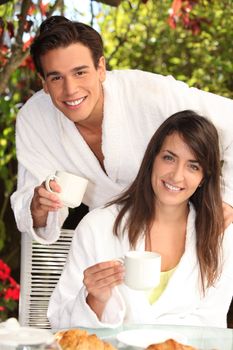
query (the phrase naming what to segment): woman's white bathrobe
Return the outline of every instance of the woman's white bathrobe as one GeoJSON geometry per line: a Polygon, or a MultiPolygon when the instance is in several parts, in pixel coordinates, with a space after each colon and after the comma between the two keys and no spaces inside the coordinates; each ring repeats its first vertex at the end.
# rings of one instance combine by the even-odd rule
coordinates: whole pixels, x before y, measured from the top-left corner
{"type": "Polygon", "coordinates": [[[226,189],[223,195],[224,201],[233,206],[233,101],[229,99],[188,87],[186,84],[177,81],[170,76],[166,77],[159,75],[135,70],[109,71],[103,85],[104,91],[104,115],[102,129],[102,148],[106,173],[102,169],[98,161],[72,122],[54,106],[49,96],[42,91],[35,94],[21,109],[17,117],[16,130],[16,148],[19,165],[17,190],[11,198],[12,205],[19,231],[28,233],[35,239],[42,243],[52,243],[58,239],[60,232],[60,228],[68,213],[67,207],[55,213],[50,212],[46,228],[33,230],[30,205],[35,187],[42,183],[48,175],[58,170],[64,170],[88,178],[89,184],[83,202],[92,209],[103,205],[127,187],[132,181],[136,175],[149,140],[161,123],[173,113],[186,109],[192,109],[209,118],[214,122],[220,133],[224,160],[224,166],[223,171],[226,189]]]}
{"type": "MultiPolygon", "coordinates": [[[[129,250],[129,244],[126,235],[120,239],[112,234],[113,226],[117,212],[116,206],[96,209],[87,214],[77,227],[73,240],[70,253],[61,278],[51,297],[48,312],[48,317],[54,329],[82,326],[94,328],[99,327],[116,327],[124,323],[142,323],[175,324],[226,327],[226,317],[233,293],[233,225],[229,226],[225,233],[223,243],[223,270],[220,278],[214,287],[209,288],[204,298],[201,294],[199,286],[199,269],[197,261],[195,246],[195,231],[194,227],[195,211],[191,205],[188,218],[185,251],[163,294],[153,305],[149,304],[147,296],[144,292],[132,290],[123,284],[113,289],[112,296],[108,302],[101,323],[97,318],[95,314],[86,303],[87,292],[83,283],[83,271],[88,267],[100,262],[119,258],[129,250]]],[[[144,250],[144,238],[139,241],[136,250],[144,250]]]]}

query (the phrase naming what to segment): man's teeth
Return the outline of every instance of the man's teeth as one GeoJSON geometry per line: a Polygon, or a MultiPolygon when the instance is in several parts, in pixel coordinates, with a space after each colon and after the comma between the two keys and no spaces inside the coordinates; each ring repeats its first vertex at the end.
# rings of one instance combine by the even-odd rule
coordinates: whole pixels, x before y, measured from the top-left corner
{"type": "Polygon", "coordinates": [[[181,188],[180,187],[176,187],[169,184],[165,182],[164,183],[165,187],[169,189],[169,190],[176,191],[181,191],[181,188]]]}
{"type": "Polygon", "coordinates": [[[84,97],[77,100],[73,101],[66,101],[66,105],[67,104],[71,106],[76,106],[80,104],[84,99],[84,97]]]}

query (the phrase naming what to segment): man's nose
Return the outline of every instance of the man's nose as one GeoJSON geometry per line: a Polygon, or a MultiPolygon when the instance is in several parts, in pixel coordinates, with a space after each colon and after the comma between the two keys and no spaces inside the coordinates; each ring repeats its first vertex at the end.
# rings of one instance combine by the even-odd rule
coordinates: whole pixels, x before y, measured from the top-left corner
{"type": "Polygon", "coordinates": [[[66,79],[64,79],[64,86],[63,86],[65,94],[69,96],[72,95],[73,95],[77,92],[78,88],[77,80],[76,80],[72,77],[66,77],[66,79]]]}

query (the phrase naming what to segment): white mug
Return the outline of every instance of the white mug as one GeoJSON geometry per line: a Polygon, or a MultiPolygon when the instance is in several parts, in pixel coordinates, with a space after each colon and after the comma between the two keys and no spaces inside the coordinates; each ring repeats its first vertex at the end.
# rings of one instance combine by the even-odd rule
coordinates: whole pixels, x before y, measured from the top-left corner
{"type": "Polygon", "coordinates": [[[129,287],[136,290],[147,290],[155,288],[159,284],[160,280],[161,264],[161,257],[158,253],[146,251],[130,251],[125,254],[126,255],[118,260],[122,261],[125,267],[125,274],[124,283],[129,287]]]}
{"type": "Polygon", "coordinates": [[[78,207],[81,203],[88,184],[88,180],[82,177],[63,171],[56,171],[56,173],[48,176],[46,179],[45,184],[46,189],[51,192],[56,193],[56,194],[61,200],[65,206],[72,208],[78,207]],[[55,180],[60,186],[61,187],[61,191],[60,193],[56,192],[53,191],[50,186],[50,182],[51,180],[55,180]]]}

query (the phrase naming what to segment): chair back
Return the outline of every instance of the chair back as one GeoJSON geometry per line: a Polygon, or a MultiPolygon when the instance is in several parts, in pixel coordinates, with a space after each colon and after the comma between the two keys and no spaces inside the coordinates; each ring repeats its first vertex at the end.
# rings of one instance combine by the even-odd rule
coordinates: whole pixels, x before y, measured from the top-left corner
{"type": "Polygon", "coordinates": [[[51,329],[47,316],[47,312],[49,300],[52,292],[58,281],[63,269],[70,247],[74,231],[72,230],[62,229],[60,237],[55,243],[48,245],[43,245],[31,239],[28,234],[22,232],[21,245],[21,258],[20,281],[19,321],[21,326],[28,326],[45,329],[51,329]]]}

